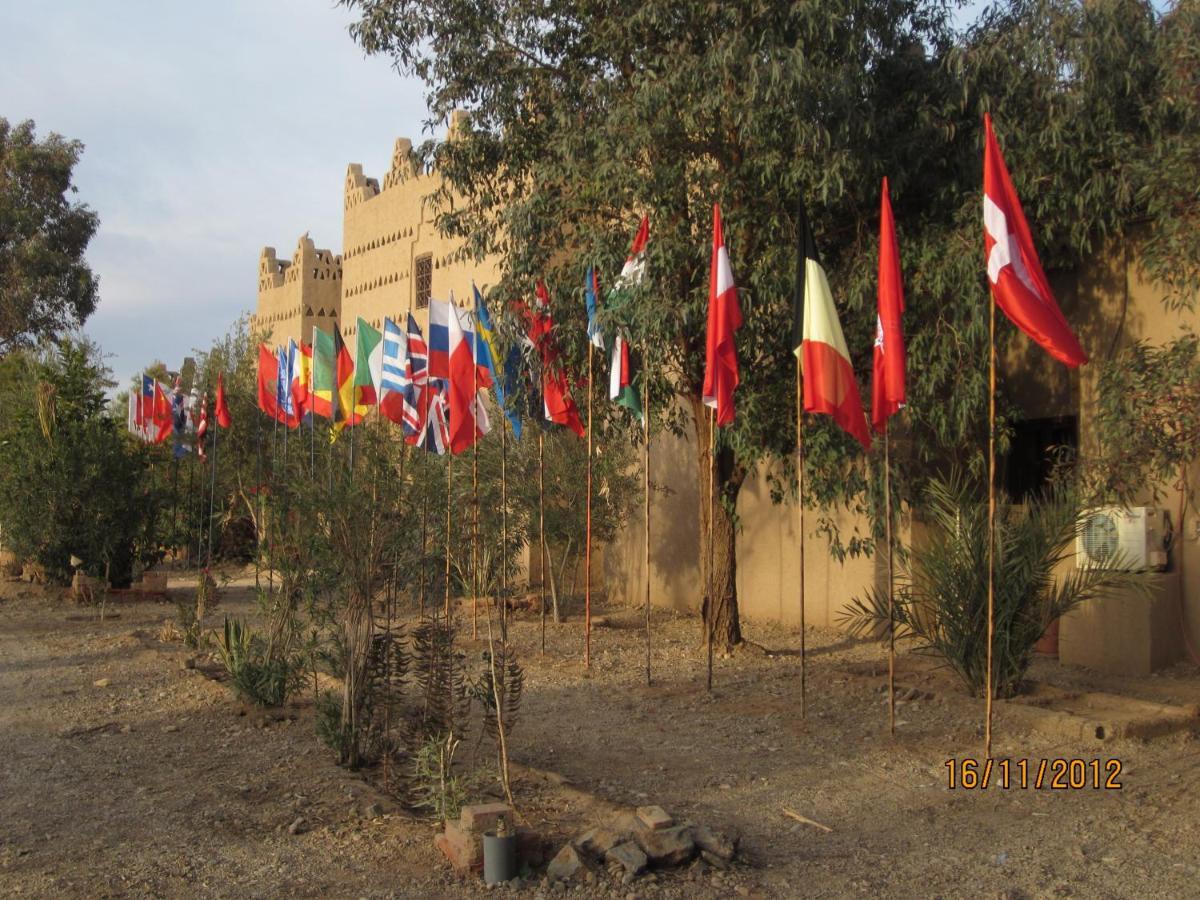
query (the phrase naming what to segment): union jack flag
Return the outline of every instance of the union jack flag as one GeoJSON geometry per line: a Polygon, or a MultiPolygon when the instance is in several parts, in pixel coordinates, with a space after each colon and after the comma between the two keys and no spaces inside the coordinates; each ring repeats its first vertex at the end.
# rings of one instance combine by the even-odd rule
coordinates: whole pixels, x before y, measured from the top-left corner
{"type": "Polygon", "coordinates": [[[441,383],[435,380],[434,386],[429,389],[428,402],[428,419],[417,438],[416,445],[428,451],[441,455],[445,454],[450,444],[448,417],[448,407],[445,393],[441,383]]]}

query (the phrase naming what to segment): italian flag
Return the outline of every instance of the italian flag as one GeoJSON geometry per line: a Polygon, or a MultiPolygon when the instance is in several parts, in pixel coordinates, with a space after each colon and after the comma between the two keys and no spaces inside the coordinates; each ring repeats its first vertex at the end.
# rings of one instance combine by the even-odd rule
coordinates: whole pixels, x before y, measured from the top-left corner
{"type": "Polygon", "coordinates": [[[382,379],[383,347],[381,332],[359,317],[356,330],[356,362],[353,381],[354,391],[354,412],[360,418],[366,415],[369,409],[378,403],[379,385],[382,379]]]}
{"type": "Polygon", "coordinates": [[[311,390],[309,400],[312,413],[333,420],[336,392],[336,348],[333,335],[314,326],[312,350],[311,390]]]}
{"type": "Polygon", "coordinates": [[[869,450],[871,438],[847,347],[824,271],[819,259],[804,206],[801,201],[798,213],[798,244],[797,269],[793,307],[793,351],[801,361],[803,377],[803,403],[805,412],[829,414],[841,428],[858,440],[865,450],[869,450]]]}
{"type": "MultiPolygon", "coordinates": [[[[641,421],[644,417],[639,394],[633,383],[633,375],[628,343],[623,334],[617,331],[611,353],[609,395],[611,400],[630,411],[641,421]]],[[[649,224],[647,216],[643,216],[636,234],[628,257],[614,285],[613,294],[640,284],[644,273],[649,224]]]]}

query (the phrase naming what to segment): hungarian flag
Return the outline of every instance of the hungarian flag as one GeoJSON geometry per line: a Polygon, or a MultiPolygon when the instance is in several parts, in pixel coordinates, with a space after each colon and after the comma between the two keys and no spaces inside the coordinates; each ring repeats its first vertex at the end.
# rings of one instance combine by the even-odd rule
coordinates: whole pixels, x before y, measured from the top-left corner
{"type": "Polygon", "coordinates": [[[1089,361],[1057,304],[1036,252],[1030,230],[993,131],[990,115],[985,114],[984,194],[983,207],[985,249],[988,275],[994,300],[1014,324],[1056,359],[1071,367],[1076,367],[1089,361]]]}
{"type": "Polygon", "coordinates": [[[478,372],[471,344],[475,330],[468,332],[464,330],[460,316],[471,314],[451,304],[448,328],[449,359],[448,402],[450,445],[451,453],[458,454],[471,447],[478,438],[490,431],[490,424],[485,410],[480,400],[478,372]]]}
{"type": "Polygon", "coordinates": [[[292,385],[292,391],[296,406],[297,414],[301,419],[312,412],[311,399],[312,345],[301,342],[298,347],[295,370],[292,385]]]}
{"type": "Polygon", "coordinates": [[[229,428],[231,424],[231,418],[224,389],[223,380],[223,373],[219,373],[218,378],[215,401],[215,414],[218,424],[224,428],[229,428]]]}
{"type": "Polygon", "coordinates": [[[559,359],[560,355],[552,335],[553,323],[549,308],[549,297],[545,285],[539,281],[536,286],[536,310],[529,315],[530,336],[539,355],[542,366],[542,388],[544,413],[547,420],[568,427],[582,438],[585,432],[578,409],[570,393],[566,372],[559,359]]]}
{"type": "Polygon", "coordinates": [[[743,323],[737,292],[724,239],[719,204],[713,203],[713,235],[706,342],[706,363],[703,390],[703,403],[716,411],[716,425],[722,427],[733,423],[735,414],[733,394],[740,381],[735,340],[736,333],[743,323]]]}
{"type": "Polygon", "coordinates": [[[361,417],[365,416],[370,407],[377,405],[379,400],[379,386],[382,380],[383,356],[383,337],[381,332],[359,317],[357,321],[356,351],[356,364],[353,383],[354,387],[354,409],[356,414],[361,417]]]}
{"type": "Polygon", "coordinates": [[[878,302],[877,329],[873,352],[872,391],[872,420],[875,432],[886,433],[888,419],[905,405],[905,366],[906,362],[902,320],[904,301],[901,269],[893,215],[890,202],[888,178],[884,177],[882,186],[877,296],[878,302]]]}
{"type": "Polygon", "coordinates": [[[333,331],[334,353],[334,374],[336,386],[336,400],[333,412],[333,437],[337,435],[346,427],[354,426],[362,420],[355,407],[354,361],[341,336],[339,327],[334,323],[333,331]]]}
{"type": "Polygon", "coordinates": [[[336,400],[336,372],[337,346],[332,335],[314,326],[312,349],[312,363],[310,407],[313,413],[328,419],[333,419],[336,400]]]}
{"type": "Polygon", "coordinates": [[[871,440],[849,354],[824,271],[820,263],[802,200],[798,212],[798,239],[797,269],[793,307],[793,352],[800,357],[803,375],[803,403],[805,412],[829,414],[841,428],[858,440],[865,450],[869,449],[871,440]]]}

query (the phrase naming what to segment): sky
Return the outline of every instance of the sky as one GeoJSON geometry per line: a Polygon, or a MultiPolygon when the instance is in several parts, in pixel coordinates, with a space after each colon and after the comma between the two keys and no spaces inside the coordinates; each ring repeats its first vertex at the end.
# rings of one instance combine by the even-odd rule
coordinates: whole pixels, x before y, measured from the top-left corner
{"type": "Polygon", "coordinates": [[[289,258],[299,236],[308,230],[318,246],[341,253],[343,181],[347,163],[363,163],[366,174],[383,178],[396,136],[421,140],[425,109],[421,86],[401,78],[383,58],[366,58],[346,32],[353,16],[329,0],[62,0],[53,3],[0,0],[0,115],[12,122],[34,119],[39,137],[53,130],[86,145],[75,173],[76,196],[98,213],[101,223],[86,256],[100,283],[100,303],[83,330],[99,344],[121,384],[158,358],[175,370],[193,349],[206,347],[256,304],[258,252],[270,245],[289,258]]]}

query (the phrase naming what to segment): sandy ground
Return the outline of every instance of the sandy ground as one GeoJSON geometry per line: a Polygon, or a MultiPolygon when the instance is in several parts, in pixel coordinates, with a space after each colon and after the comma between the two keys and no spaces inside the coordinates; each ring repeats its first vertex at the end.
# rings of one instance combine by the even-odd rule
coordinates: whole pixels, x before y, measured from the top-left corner
{"type": "MultiPolygon", "coordinates": [[[[902,655],[899,682],[924,698],[900,706],[898,736],[887,736],[883,656],[878,647],[819,630],[809,632],[808,716],[799,717],[799,660],[791,653],[744,652],[716,663],[714,692],[707,694],[695,620],[663,614],[654,617],[653,687],[645,687],[643,636],[637,611],[609,610],[609,625],[594,631],[591,673],[581,667],[582,627],[577,620],[549,628],[543,658],[537,618],[519,619],[512,632],[527,672],[526,698],[510,747],[517,763],[560,774],[596,798],[623,803],[657,802],[676,815],[742,834],[743,861],[725,874],[697,867],[622,886],[603,878],[571,892],[586,897],[1196,897],[1200,844],[1200,775],[1194,737],[1182,733],[1147,742],[1070,743],[1024,732],[1019,717],[999,704],[995,755],[1017,758],[1120,758],[1122,790],[948,790],[946,760],[980,754],[980,705],[921,657],[902,655]],[[829,827],[824,831],[787,817],[785,808],[829,827]]],[[[45,897],[457,897],[489,894],[479,883],[458,878],[432,846],[433,826],[389,803],[364,774],[340,770],[314,736],[311,700],[301,698],[276,720],[248,714],[225,686],[181,664],[188,651],[159,639],[159,625],[175,611],[164,603],[121,604],[107,621],[31,586],[8,582],[0,600],[0,895],[45,897]],[[298,817],[305,821],[299,834],[287,830],[298,817]]],[[[524,774],[514,784],[520,812],[555,846],[593,821],[596,811],[582,795],[524,774]]],[[[1157,702],[1200,703],[1200,677],[1188,666],[1146,679],[1106,678],[1039,661],[1035,677],[1064,687],[1113,690],[1157,702]]],[[[772,651],[795,648],[799,636],[786,630],[747,624],[748,637],[772,651]]],[[[537,873],[513,890],[530,897],[559,895],[537,873]]],[[[220,611],[249,612],[248,589],[230,591],[220,611]]]]}

